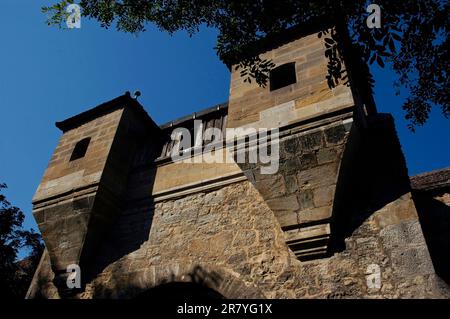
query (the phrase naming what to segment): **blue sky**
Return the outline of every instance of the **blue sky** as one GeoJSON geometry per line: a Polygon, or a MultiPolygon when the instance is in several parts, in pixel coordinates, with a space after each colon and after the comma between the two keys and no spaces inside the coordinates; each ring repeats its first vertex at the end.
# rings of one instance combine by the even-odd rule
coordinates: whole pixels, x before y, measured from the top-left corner
{"type": "MultiPolygon", "coordinates": [[[[139,99],[153,119],[159,124],[228,100],[229,72],[216,56],[214,49],[216,32],[206,29],[191,38],[184,33],[178,33],[173,36],[161,32],[150,26],[145,33],[135,36],[101,28],[96,22],[82,19],[82,29],[64,30],[47,26],[39,7],[55,1],[18,0],[0,0],[0,25],[2,32],[2,47],[0,51],[0,127],[0,182],[8,183],[7,198],[26,213],[25,227],[37,228],[31,213],[31,199],[38,185],[60,135],[54,123],[129,91],[139,90],[143,93],[139,99]]],[[[396,76],[388,69],[372,68],[376,81],[375,96],[379,112],[391,112],[396,120],[396,126],[411,175],[426,171],[450,166],[450,121],[443,118],[437,109],[433,112],[431,118],[425,126],[412,133],[407,129],[401,105],[404,98],[395,96],[392,84],[396,76]]]]}

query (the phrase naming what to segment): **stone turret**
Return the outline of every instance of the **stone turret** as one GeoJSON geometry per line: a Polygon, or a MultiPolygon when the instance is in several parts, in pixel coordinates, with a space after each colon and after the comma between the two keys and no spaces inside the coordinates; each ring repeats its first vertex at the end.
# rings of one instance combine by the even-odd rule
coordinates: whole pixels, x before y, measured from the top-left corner
{"type": "MultiPolygon", "coordinates": [[[[78,115],[55,124],[63,133],[33,199],[33,212],[46,245],[55,277],[55,283],[63,296],[66,286],[66,267],[72,264],[84,266],[95,253],[97,245],[106,230],[123,207],[123,195],[127,184],[128,172],[134,151],[138,142],[144,138],[159,130],[136,100],[126,94],[78,115]]],[[[82,267],[83,271],[89,267],[82,267]]]]}
{"type": "Polygon", "coordinates": [[[286,235],[286,242],[298,258],[314,258],[327,254],[330,235],[330,222],[333,216],[336,188],[344,152],[356,147],[354,138],[350,139],[350,135],[358,135],[357,128],[365,125],[365,106],[355,94],[358,90],[358,85],[350,80],[348,85],[343,81],[331,90],[326,80],[328,59],[325,54],[327,48],[324,37],[318,37],[319,30],[294,28],[272,41],[263,43],[259,50],[260,58],[270,60],[275,64],[275,68],[270,72],[269,85],[262,87],[257,84],[246,83],[240,75],[240,70],[232,66],[228,119],[228,127],[237,128],[278,128],[279,132],[280,167],[276,174],[266,175],[259,174],[259,165],[240,164],[246,175],[260,193],[275,215],[286,235]]]}

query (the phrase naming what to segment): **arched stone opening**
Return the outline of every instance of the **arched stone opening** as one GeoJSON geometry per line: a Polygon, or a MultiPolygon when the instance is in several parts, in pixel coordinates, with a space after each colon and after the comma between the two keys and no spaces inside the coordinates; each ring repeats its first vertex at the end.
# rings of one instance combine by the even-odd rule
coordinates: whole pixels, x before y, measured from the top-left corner
{"type": "Polygon", "coordinates": [[[111,279],[107,281],[106,286],[104,281],[94,283],[93,288],[93,298],[101,298],[126,299],[140,297],[146,297],[146,295],[153,295],[158,293],[172,296],[178,292],[175,288],[179,288],[182,295],[186,295],[189,291],[197,296],[204,294],[211,297],[217,297],[231,299],[256,299],[265,297],[258,287],[241,279],[238,275],[226,268],[208,265],[188,265],[175,263],[169,265],[151,266],[143,270],[132,273],[125,276],[115,277],[113,274],[111,279]]]}
{"type": "Polygon", "coordinates": [[[195,300],[207,300],[226,299],[223,295],[211,288],[201,284],[192,282],[171,282],[169,283],[165,283],[149,289],[135,296],[135,299],[141,300],[160,299],[172,299],[195,300]]]}

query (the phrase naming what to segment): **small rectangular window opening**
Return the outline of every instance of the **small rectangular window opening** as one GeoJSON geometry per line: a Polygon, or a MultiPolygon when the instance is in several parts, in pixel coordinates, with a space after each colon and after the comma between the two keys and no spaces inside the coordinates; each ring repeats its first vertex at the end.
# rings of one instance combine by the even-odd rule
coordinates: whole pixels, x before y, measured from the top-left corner
{"type": "Polygon", "coordinates": [[[90,137],[86,138],[85,138],[77,142],[75,146],[71,156],[70,161],[72,161],[76,160],[85,156],[85,155],[91,139],[90,137]]]}
{"type": "Polygon", "coordinates": [[[270,71],[270,91],[276,90],[289,85],[296,83],[296,79],[295,62],[290,62],[292,63],[287,63],[279,66],[270,71]]]}

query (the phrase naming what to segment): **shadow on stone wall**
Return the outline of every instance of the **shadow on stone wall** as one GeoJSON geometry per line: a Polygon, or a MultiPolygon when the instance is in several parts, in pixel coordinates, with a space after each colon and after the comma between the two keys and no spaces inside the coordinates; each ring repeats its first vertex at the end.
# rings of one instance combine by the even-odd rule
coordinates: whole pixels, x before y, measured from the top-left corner
{"type": "Polygon", "coordinates": [[[172,283],[162,284],[154,288],[148,290],[142,293],[135,297],[135,299],[142,300],[167,299],[177,299],[189,301],[201,301],[213,299],[225,299],[222,295],[216,291],[208,287],[198,284],[194,283],[176,282],[170,282],[172,283]]]}
{"type": "Polygon", "coordinates": [[[168,264],[157,266],[151,266],[132,273],[123,273],[118,276],[114,276],[108,280],[107,285],[103,282],[98,282],[94,287],[93,293],[93,298],[122,299],[136,298],[140,299],[157,298],[163,298],[172,299],[179,298],[193,300],[198,300],[202,298],[210,298],[215,299],[232,298],[236,299],[247,298],[264,298],[264,296],[255,285],[244,283],[242,280],[223,268],[212,265],[188,265],[181,263],[168,264]]]}
{"type": "Polygon", "coordinates": [[[329,255],[345,250],[345,239],[351,236],[353,232],[361,226],[372,214],[386,205],[396,200],[410,191],[409,179],[406,164],[396,132],[392,116],[385,114],[376,114],[369,117],[369,127],[365,129],[353,130],[343,157],[335,196],[331,235],[332,233],[329,255]]]}
{"type": "MultiPolygon", "coordinates": [[[[89,269],[84,269],[83,280],[84,283],[90,282],[108,266],[123,257],[139,249],[141,245],[149,239],[150,230],[152,226],[154,211],[154,202],[151,196],[156,173],[156,169],[153,165],[152,154],[147,151],[144,144],[139,150],[135,156],[135,162],[129,176],[127,184],[127,190],[124,200],[124,204],[120,214],[112,226],[102,240],[98,254],[87,264],[89,269]]],[[[148,142],[146,143],[151,146],[152,144],[148,142]]]]}
{"type": "MultiPolygon", "coordinates": [[[[436,274],[444,280],[448,284],[450,284],[450,206],[449,206],[433,197],[441,195],[443,194],[430,193],[415,191],[413,196],[418,212],[419,218],[424,236],[427,244],[436,274]]],[[[448,189],[446,193],[450,192],[448,189]]]]}
{"type": "Polygon", "coordinates": [[[187,279],[187,282],[177,281],[177,279],[172,272],[170,277],[153,288],[147,290],[135,296],[136,299],[173,299],[194,300],[217,299],[224,299],[224,296],[209,286],[219,287],[223,279],[217,272],[211,271],[209,272],[199,266],[195,266],[193,270],[186,275],[187,279]]]}

